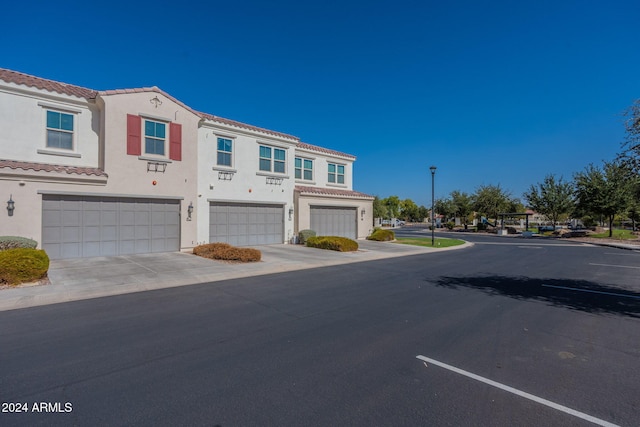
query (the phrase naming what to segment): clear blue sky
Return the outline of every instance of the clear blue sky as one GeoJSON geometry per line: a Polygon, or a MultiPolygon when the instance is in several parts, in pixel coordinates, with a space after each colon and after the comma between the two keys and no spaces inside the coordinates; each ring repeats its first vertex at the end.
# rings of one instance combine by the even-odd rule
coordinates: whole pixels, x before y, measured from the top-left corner
{"type": "Polygon", "coordinates": [[[498,185],[517,196],[550,173],[569,178],[589,164],[614,159],[624,135],[621,112],[640,96],[640,1],[510,1],[360,1],[338,0],[308,1],[115,1],[102,2],[86,1],[51,2],[31,1],[7,2],[0,17],[0,67],[100,90],[155,85],[197,110],[298,136],[305,142],[356,155],[354,189],[382,197],[394,195],[430,206],[431,188],[429,165],[437,165],[436,198],[447,196],[453,189],[471,193],[480,185],[498,185]]]}

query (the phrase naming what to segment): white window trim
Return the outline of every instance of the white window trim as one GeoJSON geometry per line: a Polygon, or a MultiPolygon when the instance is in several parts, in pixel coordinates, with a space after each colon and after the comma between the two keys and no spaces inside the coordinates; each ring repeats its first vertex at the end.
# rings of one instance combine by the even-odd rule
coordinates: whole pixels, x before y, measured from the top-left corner
{"type": "Polygon", "coordinates": [[[213,168],[216,170],[216,168],[220,168],[225,171],[231,171],[235,172],[235,148],[236,142],[235,137],[231,137],[226,135],[214,134],[215,138],[215,160],[213,168]],[[231,165],[227,166],[228,165],[222,165],[218,164],[218,154],[221,150],[218,150],[218,139],[226,139],[231,141],[232,143],[230,155],[231,155],[231,165]]]}
{"type": "Polygon", "coordinates": [[[305,157],[296,155],[294,158],[294,178],[295,176],[295,170],[297,169],[295,165],[295,159],[302,159],[301,174],[301,178],[295,178],[296,182],[304,183],[315,184],[316,169],[315,164],[315,158],[305,157]],[[305,160],[308,160],[312,162],[312,166],[311,170],[312,174],[312,179],[308,180],[304,178],[304,170],[305,172],[304,163],[305,160]]]}
{"type": "MultiPolygon", "coordinates": [[[[53,155],[72,157],[76,158],[81,156],[78,152],[79,141],[77,127],[78,129],[78,119],[77,115],[81,113],[81,110],[44,102],[38,102],[38,105],[43,108],[44,122],[44,148],[36,150],[38,154],[53,155]],[[74,117],[73,131],[71,132],[72,136],[72,149],[67,149],[48,146],[48,141],[47,130],[49,129],[47,125],[47,111],[57,112],[64,114],[68,114],[74,117]]],[[[69,133],[68,131],[58,130],[60,131],[69,133]]]]}
{"type": "MultiPolygon", "coordinates": [[[[155,117],[148,115],[142,114],[139,116],[143,119],[142,128],[142,142],[142,151],[143,153],[140,157],[144,160],[149,160],[154,161],[170,159],[168,154],[169,148],[170,126],[171,120],[155,117]],[[164,154],[147,153],[146,150],[146,121],[150,121],[156,123],[161,123],[165,125],[164,150],[164,154]]],[[[154,137],[148,137],[156,140],[160,140],[160,138],[154,137]]]]}
{"type": "Polygon", "coordinates": [[[258,142],[258,175],[265,174],[272,174],[273,176],[282,177],[288,174],[288,162],[287,158],[289,153],[287,152],[288,148],[277,145],[262,143],[258,142]],[[266,147],[272,149],[270,160],[270,171],[267,171],[260,169],[260,160],[265,159],[260,154],[260,147],[266,147]],[[284,162],[284,172],[274,172],[275,162],[275,152],[276,148],[285,152],[285,157],[284,161],[277,160],[280,162],[284,162]]]}
{"type": "Polygon", "coordinates": [[[327,162],[327,185],[341,187],[348,187],[346,178],[347,176],[347,165],[342,163],[331,162],[327,162]],[[336,177],[336,181],[334,182],[329,181],[328,175],[332,172],[329,172],[329,165],[335,165],[336,167],[336,171],[335,173],[336,177]],[[344,177],[344,183],[339,183],[338,180],[338,176],[340,175],[338,172],[338,166],[343,166],[345,172],[341,175],[344,177]]]}
{"type": "Polygon", "coordinates": [[[48,148],[44,149],[37,149],[37,153],[39,154],[59,156],[65,157],[78,158],[82,158],[81,154],[76,152],[72,150],[66,150],[60,149],[60,151],[58,151],[54,148],[48,148]]]}

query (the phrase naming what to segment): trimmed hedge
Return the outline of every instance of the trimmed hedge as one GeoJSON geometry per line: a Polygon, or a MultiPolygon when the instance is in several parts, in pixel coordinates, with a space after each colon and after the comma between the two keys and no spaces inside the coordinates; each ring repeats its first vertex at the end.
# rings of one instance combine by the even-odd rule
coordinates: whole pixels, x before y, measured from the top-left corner
{"type": "Polygon", "coordinates": [[[359,246],[357,242],[351,239],[345,237],[335,236],[318,236],[316,237],[310,237],[306,242],[306,246],[311,247],[331,250],[343,252],[357,251],[359,246]]]}
{"type": "Polygon", "coordinates": [[[34,240],[28,238],[16,236],[0,236],[0,251],[3,250],[19,248],[28,248],[35,249],[37,246],[37,242],[34,240]]]}
{"type": "Polygon", "coordinates": [[[299,243],[301,244],[305,244],[307,240],[311,237],[316,237],[316,233],[314,230],[308,229],[304,229],[306,230],[300,230],[298,235],[299,237],[299,243]]]}
{"type": "Polygon", "coordinates": [[[0,283],[15,286],[22,283],[35,281],[46,277],[50,261],[48,256],[44,250],[38,250],[31,248],[17,248],[0,251],[0,283]]]}
{"type": "Polygon", "coordinates": [[[376,228],[371,235],[367,237],[367,240],[382,241],[390,241],[395,240],[395,234],[392,230],[386,229],[376,228]]]}
{"type": "Polygon", "coordinates": [[[259,250],[251,248],[239,248],[226,243],[210,243],[195,247],[193,250],[193,254],[210,259],[220,260],[246,262],[256,262],[261,260],[261,253],[259,250]]]}

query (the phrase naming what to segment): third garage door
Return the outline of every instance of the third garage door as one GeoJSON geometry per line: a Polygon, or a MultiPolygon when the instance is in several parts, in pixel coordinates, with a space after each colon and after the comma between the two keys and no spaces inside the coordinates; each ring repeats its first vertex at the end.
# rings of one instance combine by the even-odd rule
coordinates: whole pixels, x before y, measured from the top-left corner
{"type": "Polygon", "coordinates": [[[311,220],[310,218],[311,229],[315,231],[318,236],[340,236],[355,239],[357,234],[356,227],[356,223],[357,208],[318,206],[311,206],[311,220]]]}
{"type": "Polygon", "coordinates": [[[217,202],[210,202],[209,222],[210,226],[209,237],[209,242],[223,242],[238,246],[276,244],[284,243],[284,209],[283,205],[217,202]]]}

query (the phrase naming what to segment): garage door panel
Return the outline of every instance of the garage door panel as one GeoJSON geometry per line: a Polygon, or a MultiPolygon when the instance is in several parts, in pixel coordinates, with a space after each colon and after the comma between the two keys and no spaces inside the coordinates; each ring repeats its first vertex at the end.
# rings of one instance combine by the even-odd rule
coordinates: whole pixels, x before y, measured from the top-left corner
{"type": "Polygon", "coordinates": [[[210,215],[209,223],[210,227],[210,242],[225,242],[235,245],[242,246],[280,243],[284,242],[284,208],[280,205],[272,205],[239,203],[211,202],[209,211],[210,215]]]}
{"type": "Polygon", "coordinates": [[[83,213],[83,224],[86,226],[99,226],[101,223],[101,214],[100,210],[95,209],[97,210],[85,210],[83,213]]]}
{"type": "Polygon", "coordinates": [[[83,237],[85,242],[99,242],[101,239],[101,231],[99,226],[86,226],[83,230],[83,237]]]}
{"type": "Polygon", "coordinates": [[[311,228],[320,236],[325,235],[330,235],[341,236],[355,239],[357,234],[357,225],[356,227],[357,212],[357,208],[339,207],[311,206],[311,228]]]}
{"type": "Polygon", "coordinates": [[[43,247],[52,259],[97,256],[107,256],[139,253],[179,251],[180,222],[179,217],[180,202],[176,200],[118,198],[114,197],[43,195],[42,232],[43,247]]]}

